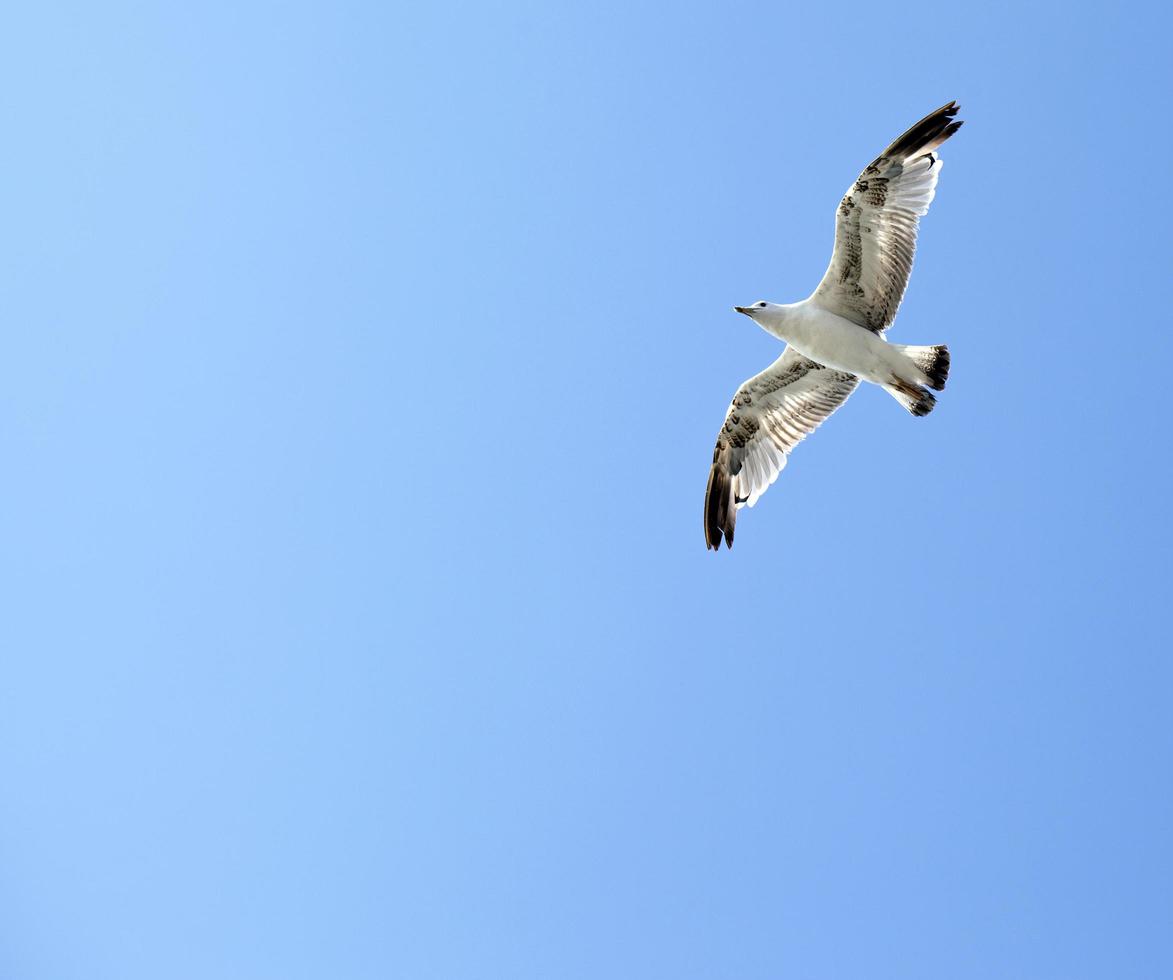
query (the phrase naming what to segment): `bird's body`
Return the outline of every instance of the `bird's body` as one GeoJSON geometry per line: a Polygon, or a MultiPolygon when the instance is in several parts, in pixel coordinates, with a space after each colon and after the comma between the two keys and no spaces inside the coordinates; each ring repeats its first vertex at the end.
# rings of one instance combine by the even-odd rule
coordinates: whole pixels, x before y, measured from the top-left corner
{"type": "Polygon", "coordinates": [[[880,385],[914,416],[927,415],[937,403],[931,389],[943,390],[951,362],[946,346],[911,346],[888,343],[883,335],[894,319],[910,275],[919,218],[926,213],[934,195],[942,163],[935,150],[959,128],[956,103],[950,103],[913,125],[866,168],[841,200],[836,212],[836,238],[831,262],[819,286],[807,299],[791,304],[758,303],[734,308],[789,345],[783,355],[762,373],[744,383],[734,397],[717,440],[705,501],[706,546],[717,550],[723,539],[731,548],[738,507],[752,506],[785,467],[789,452],[845,401],[861,380],[880,385]]]}
{"type": "Polygon", "coordinates": [[[772,305],[754,319],[768,332],[782,340],[807,358],[882,386],[888,386],[894,376],[911,384],[928,385],[930,380],[900,348],[854,322],[821,306],[812,298],[793,304],[772,305]]]}

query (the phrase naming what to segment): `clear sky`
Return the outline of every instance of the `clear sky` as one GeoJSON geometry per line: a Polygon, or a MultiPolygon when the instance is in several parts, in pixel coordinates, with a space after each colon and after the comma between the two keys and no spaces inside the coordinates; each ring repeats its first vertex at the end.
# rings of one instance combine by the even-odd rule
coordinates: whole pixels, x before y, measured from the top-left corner
{"type": "Polygon", "coordinates": [[[1169,13],[1158,5],[877,4],[106,4],[10,9],[0,34],[3,104],[0,593],[0,976],[22,980],[625,978],[1148,978],[1173,975],[1173,665],[1170,661],[1169,259],[1169,13]],[[731,394],[781,350],[731,305],[807,296],[827,264],[835,202],[863,165],[907,125],[952,98],[968,123],[944,150],[945,168],[893,341],[951,345],[953,374],[934,415],[914,420],[878,389],[862,390],[808,442],[758,507],[741,512],[734,551],[705,552],[701,507],[713,442],[731,394]]]}

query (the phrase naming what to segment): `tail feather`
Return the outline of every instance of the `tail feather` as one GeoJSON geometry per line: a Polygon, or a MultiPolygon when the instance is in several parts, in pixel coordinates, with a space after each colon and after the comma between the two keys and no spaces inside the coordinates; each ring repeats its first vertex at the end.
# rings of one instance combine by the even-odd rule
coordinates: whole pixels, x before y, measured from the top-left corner
{"type": "Polygon", "coordinates": [[[944,390],[950,367],[950,355],[946,345],[920,346],[898,345],[893,346],[912,361],[928,380],[929,386],[938,391],[944,390]]]}
{"type": "Polygon", "coordinates": [[[892,382],[884,387],[905,409],[915,416],[923,416],[929,414],[936,405],[936,398],[927,388],[893,377],[892,382]]]}

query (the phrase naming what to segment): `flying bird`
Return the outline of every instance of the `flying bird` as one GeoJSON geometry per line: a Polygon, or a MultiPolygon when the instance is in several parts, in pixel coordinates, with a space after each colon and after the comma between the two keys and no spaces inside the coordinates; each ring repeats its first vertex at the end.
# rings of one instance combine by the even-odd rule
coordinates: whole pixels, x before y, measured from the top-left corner
{"type": "Polygon", "coordinates": [[[944,390],[950,363],[947,346],[911,346],[888,343],[883,334],[893,322],[911,272],[919,218],[928,212],[942,165],[936,150],[960,128],[957,102],[950,102],[912,126],[866,167],[838,204],[834,247],[829,267],[812,295],[798,303],[779,304],[763,301],[734,309],[789,345],[782,355],[764,371],[746,381],[736,392],[717,438],[706,494],[704,519],[707,548],[718,550],[722,541],[732,548],[738,508],[753,506],[785,466],[791,450],[842,405],[863,379],[881,386],[915,417],[929,414],[937,402],[931,390],[944,390]]]}

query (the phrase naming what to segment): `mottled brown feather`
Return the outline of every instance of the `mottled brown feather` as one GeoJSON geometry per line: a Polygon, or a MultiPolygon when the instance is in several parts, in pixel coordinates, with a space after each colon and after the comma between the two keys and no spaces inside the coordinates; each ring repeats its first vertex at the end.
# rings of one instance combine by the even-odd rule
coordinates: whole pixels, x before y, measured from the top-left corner
{"type": "Polygon", "coordinates": [[[827,308],[876,333],[881,333],[893,322],[910,278],[916,245],[918,217],[926,211],[937,176],[926,177],[940,162],[933,151],[961,127],[961,122],[953,119],[960,107],[952,101],[914,124],[867,166],[842,199],[836,211],[836,237],[831,262],[814,295],[827,308]],[[925,192],[927,182],[927,197],[922,204],[914,204],[925,192]]]}
{"type": "Polygon", "coordinates": [[[733,398],[717,438],[706,491],[704,514],[706,547],[718,550],[722,540],[732,547],[738,503],[745,504],[756,487],[759,495],[779,472],[791,450],[841,405],[859,382],[855,376],[836,371],[788,349],[774,364],[742,385],[733,398]]]}

